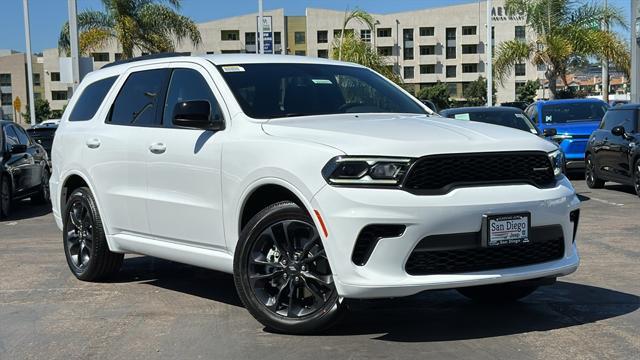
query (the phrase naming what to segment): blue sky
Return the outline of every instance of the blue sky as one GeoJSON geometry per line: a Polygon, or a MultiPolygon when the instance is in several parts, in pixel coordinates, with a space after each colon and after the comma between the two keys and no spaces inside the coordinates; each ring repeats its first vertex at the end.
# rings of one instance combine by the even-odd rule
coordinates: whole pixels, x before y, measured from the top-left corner
{"type": "MultiPolygon", "coordinates": [[[[265,9],[284,8],[287,15],[303,15],[305,7],[316,7],[343,10],[350,8],[358,7],[371,12],[381,13],[394,12],[472,2],[476,0],[304,0],[264,0],[265,9]]],[[[39,52],[46,48],[56,47],[59,31],[63,22],[67,20],[67,0],[30,0],[30,9],[32,48],[33,52],[39,52]]],[[[193,18],[197,22],[205,21],[257,11],[257,0],[183,0],[182,13],[193,18]]],[[[0,49],[7,48],[24,51],[25,45],[23,22],[22,0],[0,0],[2,4],[2,22],[0,26],[0,49]]],[[[79,11],[86,9],[101,10],[101,0],[77,0],[79,11]]],[[[627,15],[630,11],[630,0],[609,0],[610,4],[622,8],[627,15]]],[[[628,38],[628,34],[623,35],[628,38]]]]}

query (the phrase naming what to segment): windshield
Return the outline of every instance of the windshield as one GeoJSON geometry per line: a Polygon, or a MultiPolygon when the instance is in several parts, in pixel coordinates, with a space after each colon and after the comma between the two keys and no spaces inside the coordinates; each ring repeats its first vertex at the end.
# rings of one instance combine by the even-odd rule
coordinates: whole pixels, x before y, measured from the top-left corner
{"type": "Polygon", "coordinates": [[[245,114],[253,118],[262,119],[297,116],[351,113],[404,113],[427,114],[426,110],[386,80],[372,71],[361,67],[316,64],[301,64],[283,63],[281,64],[261,64],[219,65],[219,69],[245,114]]]}
{"type": "Polygon", "coordinates": [[[480,112],[460,112],[447,114],[447,117],[461,120],[465,120],[485,123],[504,126],[529,132],[534,134],[538,134],[537,129],[525,115],[519,112],[501,111],[489,112],[491,111],[482,111],[480,112]]]}
{"type": "Polygon", "coordinates": [[[603,103],[595,102],[577,102],[575,103],[568,103],[544,105],[542,109],[542,121],[544,124],[557,123],[580,122],[585,121],[600,121],[606,112],[608,107],[603,103]]]}

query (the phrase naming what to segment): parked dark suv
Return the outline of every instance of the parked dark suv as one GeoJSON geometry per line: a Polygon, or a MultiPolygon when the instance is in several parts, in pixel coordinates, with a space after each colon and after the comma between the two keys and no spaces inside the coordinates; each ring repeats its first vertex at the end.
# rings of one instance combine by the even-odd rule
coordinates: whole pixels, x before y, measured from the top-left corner
{"type": "Polygon", "coordinates": [[[640,109],[640,104],[631,104],[616,107],[609,110],[604,117],[599,127],[590,137],[586,151],[586,177],[587,185],[591,188],[600,188],[604,186],[605,181],[612,181],[620,183],[634,185],[636,193],[640,196],[640,133],[638,116],[640,109]]]}

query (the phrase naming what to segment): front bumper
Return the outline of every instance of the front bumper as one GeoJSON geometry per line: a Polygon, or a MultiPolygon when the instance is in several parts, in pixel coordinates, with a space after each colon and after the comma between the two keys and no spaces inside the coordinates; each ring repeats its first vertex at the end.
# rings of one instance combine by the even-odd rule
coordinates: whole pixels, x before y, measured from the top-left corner
{"type": "Polygon", "coordinates": [[[570,182],[564,176],[554,188],[540,189],[530,185],[495,186],[460,188],[441,196],[418,196],[400,190],[382,189],[348,188],[326,186],[312,199],[312,204],[323,216],[328,233],[325,239],[325,247],[332,269],[338,293],[346,298],[371,298],[407,296],[426,290],[472,286],[567,275],[575,271],[579,263],[577,248],[573,242],[574,230],[569,213],[578,208],[580,203],[570,182]],[[531,226],[561,225],[564,239],[564,256],[557,260],[525,266],[466,273],[427,275],[409,275],[405,270],[405,263],[419,241],[427,236],[481,231],[483,215],[515,213],[528,211],[531,215],[531,226]],[[401,224],[407,227],[401,237],[380,239],[364,266],[355,265],[351,259],[356,239],[361,229],[370,224],[401,224]]]}

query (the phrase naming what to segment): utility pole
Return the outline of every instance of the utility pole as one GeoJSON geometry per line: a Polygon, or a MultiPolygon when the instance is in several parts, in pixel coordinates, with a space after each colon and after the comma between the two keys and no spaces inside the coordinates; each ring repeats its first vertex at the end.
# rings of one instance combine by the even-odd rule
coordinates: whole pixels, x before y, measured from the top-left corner
{"type": "MultiPolygon", "coordinates": [[[[604,58],[602,62],[601,89],[602,100],[608,103],[609,99],[609,57],[608,52],[605,51],[604,58]]],[[[602,27],[604,31],[609,31],[609,22],[607,18],[603,19],[602,27]]],[[[604,6],[606,10],[608,7],[608,0],[604,0],[604,6]]]]}
{"type": "Polygon", "coordinates": [[[258,40],[257,44],[259,47],[259,54],[264,54],[264,47],[263,40],[264,42],[263,31],[264,27],[263,22],[263,0],[258,0],[258,23],[259,23],[258,27],[258,31],[259,41],[258,40]]]}
{"type": "Polygon", "coordinates": [[[23,0],[24,24],[25,29],[26,47],[26,52],[25,57],[27,65],[27,76],[28,90],[29,104],[30,118],[31,124],[33,127],[36,123],[35,105],[34,98],[33,79],[32,56],[30,34],[29,9],[28,0],[23,0]]]}
{"type": "Polygon", "coordinates": [[[640,102],[640,49],[640,33],[638,33],[640,26],[640,0],[631,0],[631,26],[632,30],[631,45],[632,50],[631,83],[631,101],[636,103],[640,102]]]}
{"type": "Polygon", "coordinates": [[[78,33],[77,20],[77,7],[76,0],[68,0],[69,29],[70,39],[71,56],[72,72],[72,78],[73,82],[72,87],[72,92],[76,92],[75,91],[80,82],[79,65],[78,33]]]}
{"type": "Polygon", "coordinates": [[[493,50],[492,27],[492,0],[487,0],[486,4],[487,4],[486,14],[487,18],[486,41],[487,45],[486,47],[487,59],[486,67],[487,89],[487,106],[493,106],[493,63],[493,50]]]}

